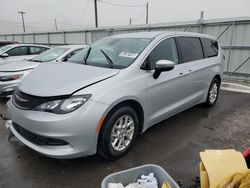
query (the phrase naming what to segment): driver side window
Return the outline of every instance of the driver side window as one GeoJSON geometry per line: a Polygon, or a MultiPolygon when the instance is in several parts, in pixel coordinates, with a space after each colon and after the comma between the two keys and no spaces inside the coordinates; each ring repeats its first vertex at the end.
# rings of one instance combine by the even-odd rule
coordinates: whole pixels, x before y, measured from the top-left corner
{"type": "Polygon", "coordinates": [[[142,66],[142,69],[148,70],[152,70],[155,69],[155,65],[158,60],[169,60],[174,62],[177,64],[179,63],[178,54],[175,39],[173,38],[169,38],[159,43],[150,53],[146,59],[142,66]]]}
{"type": "Polygon", "coordinates": [[[16,47],[9,50],[7,53],[9,56],[16,56],[29,55],[28,52],[28,47],[26,46],[19,46],[21,47],[16,47]]]}

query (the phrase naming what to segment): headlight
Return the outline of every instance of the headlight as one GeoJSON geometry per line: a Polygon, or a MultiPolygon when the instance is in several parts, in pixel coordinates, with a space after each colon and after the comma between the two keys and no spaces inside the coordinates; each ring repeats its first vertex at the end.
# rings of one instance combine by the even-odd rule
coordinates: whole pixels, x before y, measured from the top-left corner
{"type": "Polygon", "coordinates": [[[42,104],[35,108],[35,110],[41,111],[54,113],[59,114],[63,114],[71,112],[75,110],[84,104],[91,96],[90,94],[86,94],[88,95],[74,96],[73,96],[67,99],[62,99],[50,101],[47,102],[42,104]]]}
{"type": "Polygon", "coordinates": [[[22,74],[15,74],[15,75],[1,76],[0,77],[0,81],[9,81],[16,80],[22,77],[24,75],[22,74]]]}

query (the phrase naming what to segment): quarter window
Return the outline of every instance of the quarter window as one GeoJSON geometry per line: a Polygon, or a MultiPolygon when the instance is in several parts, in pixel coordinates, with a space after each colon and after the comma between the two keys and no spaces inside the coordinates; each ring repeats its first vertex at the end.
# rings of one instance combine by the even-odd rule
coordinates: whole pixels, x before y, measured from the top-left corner
{"type": "Polygon", "coordinates": [[[203,59],[203,52],[200,40],[199,38],[191,37],[178,37],[177,39],[180,50],[181,57],[182,61],[182,63],[184,63],[197,60],[203,59]]]}
{"type": "Polygon", "coordinates": [[[62,61],[67,61],[78,52],[83,49],[78,49],[76,50],[75,50],[70,53],[64,57],[62,61]]]}
{"type": "Polygon", "coordinates": [[[201,39],[201,40],[203,47],[205,58],[213,57],[218,55],[218,45],[217,41],[212,40],[208,39],[201,39]]]}
{"type": "Polygon", "coordinates": [[[17,56],[28,55],[28,47],[26,46],[22,46],[20,47],[16,47],[12,49],[11,49],[8,51],[7,52],[8,55],[11,56],[17,56]]]}
{"type": "Polygon", "coordinates": [[[39,54],[47,50],[46,48],[42,47],[31,46],[30,48],[30,52],[32,56],[33,55],[39,54]]]}
{"type": "Polygon", "coordinates": [[[177,50],[176,43],[174,38],[169,38],[171,39],[167,39],[158,44],[151,52],[146,59],[142,66],[142,69],[151,70],[155,69],[155,65],[157,61],[162,60],[169,60],[175,62],[177,65],[179,61],[178,59],[178,55],[177,50]]]}

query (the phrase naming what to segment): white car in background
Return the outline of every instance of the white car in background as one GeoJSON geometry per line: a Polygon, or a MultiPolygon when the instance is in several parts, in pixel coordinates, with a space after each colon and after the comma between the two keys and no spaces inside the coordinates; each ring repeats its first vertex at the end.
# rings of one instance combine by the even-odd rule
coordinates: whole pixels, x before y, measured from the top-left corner
{"type": "Polygon", "coordinates": [[[15,87],[19,85],[21,81],[21,79],[28,75],[32,70],[38,66],[43,63],[48,63],[57,62],[59,63],[68,61],[68,59],[79,51],[86,47],[86,45],[66,45],[68,46],[64,46],[56,47],[44,52],[41,54],[29,60],[18,61],[1,64],[0,65],[0,97],[7,97],[11,96],[15,88],[15,87]]]}
{"type": "Polygon", "coordinates": [[[10,45],[6,45],[2,47],[0,47],[0,64],[4,63],[5,62],[15,61],[27,59],[30,59],[41,53],[51,48],[49,47],[44,45],[28,44],[12,44],[10,45]]]}

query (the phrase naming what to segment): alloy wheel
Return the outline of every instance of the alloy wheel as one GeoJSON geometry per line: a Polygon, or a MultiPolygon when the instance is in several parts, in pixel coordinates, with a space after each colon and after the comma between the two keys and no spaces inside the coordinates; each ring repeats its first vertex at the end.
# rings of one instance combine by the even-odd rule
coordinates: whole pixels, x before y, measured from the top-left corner
{"type": "Polygon", "coordinates": [[[211,104],[215,103],[216,100],[218,95],[218,86],[216,82],[212,83],[212,85],[210,89],[209,95],[209,99],[210,103],[213,103],[211,104]]]}
{"type": "Polygon", "coordinates": [[[111,136],[111,144],[114,150],[117,151],[121,151],[125,150],[129,146],[132,141],[134,135],[135,129],[135,123],[132,117],[128,115],[123,115],[116,121],[112,129],[111,136]]]}

